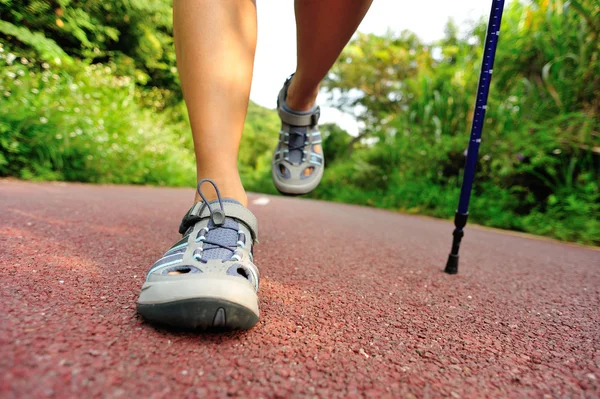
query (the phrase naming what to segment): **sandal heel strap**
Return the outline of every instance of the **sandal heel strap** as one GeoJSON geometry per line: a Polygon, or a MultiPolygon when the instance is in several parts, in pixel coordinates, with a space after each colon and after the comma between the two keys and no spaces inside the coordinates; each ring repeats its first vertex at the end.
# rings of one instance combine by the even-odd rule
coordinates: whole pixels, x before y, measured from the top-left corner
{"type": "Polygon", "coordinates": [[[289,125],[296,126],[313,126],[317,125],[319,117],[319,107],[316,107],[314,111],[310,113],[304,114],[293,113],[286,110],[281,105],[278,109],[278,113],[280,117],[283,122],[289,125]]]}

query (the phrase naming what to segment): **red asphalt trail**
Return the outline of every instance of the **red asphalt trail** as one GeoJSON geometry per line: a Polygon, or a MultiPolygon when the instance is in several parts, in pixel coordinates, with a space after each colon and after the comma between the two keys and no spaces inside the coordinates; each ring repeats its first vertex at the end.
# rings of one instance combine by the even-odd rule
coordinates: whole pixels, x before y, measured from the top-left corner
{"type": "Polygon", "coordinates": [[[450,222],[367,208],[308,200],[271,197],[267,205],[250,205],[260,221],[260,241],[255,254],[263,277],[260,290],[261,320],[250,332],[200,334],[156,328],[137,317],[134,304],[148,268],[178,238],[177,227],[193,196],[192,190],[164,188],[24,182],[0,179],[0,264],[5,275],[0,285],[0,397],[5,398],[93,398],[296,397],[340,397],[471,398],[523,397],[600,398],[600,250],[472,227],[467,230],[462,249],[460,275],[450,276],[442,273],[453,229],[450,222]]]}

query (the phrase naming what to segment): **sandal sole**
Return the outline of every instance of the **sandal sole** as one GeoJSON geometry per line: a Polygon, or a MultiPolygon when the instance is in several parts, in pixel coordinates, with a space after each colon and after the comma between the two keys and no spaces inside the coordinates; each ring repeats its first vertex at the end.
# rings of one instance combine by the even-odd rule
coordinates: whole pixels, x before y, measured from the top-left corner
{"type": "Polygon", "coordinates": [[[160,304],[137,304],[137,311],[147,320],[154,323],[189,329],[210,330],[245,330],[250,329],[258,322],[259,318],[252,310],[240,305],[226,300],[209,298],[196,298],[160,304]]]}
{"type": "Polygon", "coordinates": [[[255,292],[245,280],[241,280],[237,277],[220,279],[210,279],[200,278],[165,281],[146,282],[143,286],[137,305],[138,313],[150,322],[184,328],[205,330],[210,329],[232,330],[252,328],[259,320],[258,300],[255,292]]]}
{"type": "Polygon", "coordinates": [[[320,168],[317,175],[315,176],[316,182],[312,182],[308,184],[299,185],[295,185],[284,182],[276,175],[277,173],[273,168],[276,166],[272,164],[271,167],[272,168],[271,172],[273,184],[277,191],[281,194],[286,196],[290,196],[294,197],[303,195],[308,194],[316,189],[320,183],[322,179],[324,170],[324,166],[320,168]]]}

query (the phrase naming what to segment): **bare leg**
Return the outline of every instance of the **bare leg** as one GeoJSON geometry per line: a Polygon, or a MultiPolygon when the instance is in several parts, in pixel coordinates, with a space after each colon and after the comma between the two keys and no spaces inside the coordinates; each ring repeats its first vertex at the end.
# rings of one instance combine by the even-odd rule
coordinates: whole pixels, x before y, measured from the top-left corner
{"type": "MultiPolygon", "coordinates": [[[[256,8],[253,0],[174,0],[174,34],[178,68],[192,128],[196,158],[198,180],[205,178],[214,179],[224,197],[234,198],[246,206],[247,197],[239,176],[237,165],[237,156],[249,99],[256,42],[256,8]]],[[[209,200],[216,198],[216,194],[208,184],[202,187],[209,200]]]]}
{"type": "Polygon", "coordinates": [[[297,30],[297,69],[288,89],[287,105],[294,110],[303,111],[309,110],[315,102],[321,81],[325,76],[353,34],[371,5],[372,0],[295,0],[295,10],[297,30]]]}

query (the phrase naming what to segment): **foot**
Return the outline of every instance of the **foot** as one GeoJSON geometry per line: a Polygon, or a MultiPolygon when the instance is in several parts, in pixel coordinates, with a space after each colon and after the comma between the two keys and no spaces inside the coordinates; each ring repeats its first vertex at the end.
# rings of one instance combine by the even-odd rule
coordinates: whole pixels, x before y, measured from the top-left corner
{"type": "Polygon", "coordinates": [[[177,327],[207,329],[215,328],[228,329],[250,329],[258,322],[259,314],[257,293],[259,285],[259,272],[253,262],[252,247],[257,238],[257,219],[247,208],[234,199],[222,199],[216,185],[206,178],[198,183],[198,193],[202,200],[196,203],[185,215],[179,229],[183,238],[173,245],[152,267],[142,288],[137,304],[138,312],[148,321],[177,327]],[[203,182],[211,182],[217,193],[218,199],[209,203],[200,188],[203,182]]]}
{"type": "Polygon", "coordinates": [[[275,187],[283,194],[292,195],[306,194],[316,188],[322,178],[324,166],[321,135],[318,129],[319,107],[314,104],[308,111],[295,111],[286,104],[287,91],[291,81],[291,75],[286,81],[278,96],[277,106],[282,125],[279,137],[279,141],[272,158],[272,176],[275,187]]]}

